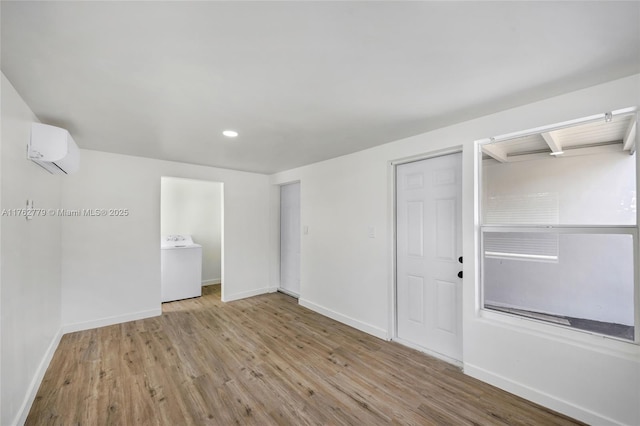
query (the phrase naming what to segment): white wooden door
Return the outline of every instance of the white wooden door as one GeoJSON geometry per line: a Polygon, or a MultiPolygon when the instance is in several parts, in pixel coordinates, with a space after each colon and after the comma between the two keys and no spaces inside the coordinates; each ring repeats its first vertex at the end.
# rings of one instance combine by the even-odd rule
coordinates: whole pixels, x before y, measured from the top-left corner
{"type": "Polygon", "coordinates": [[[280,245],[281,249],[280,266],[280,289],[285,292],[295,296],[299,296],[300,290],[300,248],[301,244],[300,237],[300,183],[296,183],[281,186],[280,231],[280,245]]]}
{"type": "Polygon", "coordinates": [[[461,325],[462,281],[458,274],[462,269],[461,258],[461,154],[457,153],[400,165],[396,168],[397,294],[397,339],[455,360],[462,360],[462,329],[461,325]]]}

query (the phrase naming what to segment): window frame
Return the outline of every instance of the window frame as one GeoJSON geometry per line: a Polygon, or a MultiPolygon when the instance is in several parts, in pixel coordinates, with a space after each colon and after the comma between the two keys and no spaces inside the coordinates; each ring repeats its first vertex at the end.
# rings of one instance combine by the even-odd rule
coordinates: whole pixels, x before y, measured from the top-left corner
{"type": "MultiPolygon", "coordinates": [[[[638,107],[630,107],[609,112],[535,128],[523,131],[511,133],[475,141],[476,157],[475,163],[476,167],[476,254],[478,278],[478,282],[476,303],[478,316],[501,321],[506,321],[513,324],[512,320],[517,319],[517,324],[527,325],[525,328],[541,326],[547,331],[559,328],[573,336],[578,337],[585,334],[616,341],[629,345],[640,346],[640,275],[639,256],[640,245],[638,239],[640,227],[640,213],[636,207],[636,225],[583,225],[533,224],[497,224],[485,225],[483,214],[483,155],[482,146],[532,135],[608,119],[613,116],[634,115],[638,127],[638,107]],[[634,295],[634,339],[630,340],[544,321],[506,312],[485,308],[484,291],[484,268],[485,256],[483,244],[484,236],[487,232],[549,233],[566,234],[618,234],[631,235],[633,240],[632,244],[634,295]]],[[[640,155],[634,153],[636,157],[636,193],[640,185],[640,155]]],[[[640,145],[640,131],[636,130],[636,146],[640,145]]]]}

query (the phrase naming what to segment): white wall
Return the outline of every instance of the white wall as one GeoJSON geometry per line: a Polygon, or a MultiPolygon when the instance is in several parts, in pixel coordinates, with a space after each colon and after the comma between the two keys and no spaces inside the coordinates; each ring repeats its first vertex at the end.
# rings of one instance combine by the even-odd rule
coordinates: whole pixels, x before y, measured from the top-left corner
{"type": "Polygon", "coordinates": [[[308,227],[308,235],[302,235],[301,264],[300,303],[317,311],[380,337],[386,337],[388,332],[388,250],[387,193],[386,160],[378,156],[378,150],[368,150],[360,153],[319,163],[273,176],[273,184],[301,180],[301,224],[308,227]],[[375,227],[378,238],[368,238],[368,226],[375,227]]]}
{"type": "Polygon", "coordinates": [[[224,183],[224,256],[222,263],[224,279],[221,298],[227,301],[268,291],[269,264],[266,254],[269,248],[269,192],[268,177],[264,175],[86,150],[81,150],[81,171],[67,178],[62,193],[63,204],[67,209],[110,208],[130,209],[128,217],[68,217],[63,220],[62,253],[62,308],[65,330],[82,329],[160,314],[160,206],[161,176],[169,176],[220,182],[224,183]]]}
{"type": "Polygon", "coordinates": [[[222,184],[217,182],[202,181],[190,179],[163,177],[161,181],[161,235],[180,234],[186,234],[191,235],[195,243],[202,245],[202,278],[203,284],[215,284],[221,282],[221,240],[222,184]]]}
{"type": "MultiPolygon", "coordinates": [[[[558,243],[559,257],[558,262],[542,262],[526,260],[486,259],[484,292],[487,303],[573,317],[630,325],[634,323],[634,299],[632,246],[630,237],[617,235],[561,235],[558,243]],[[622,240],[629,240],[627,245],[622,240]]],[[[593,225],[612,224],[625,225],[634,224],[636,219],[635,198],[635,170],[636,158],[627,152],[621,151],[579,156],[539,159],[514,163],[499,163],[494,160],[483,160],[484,207],[489,206],[488,199],[506,199],[515,195],[536,199],[542,194],[553,196],[556,207],[554,213],[536,211],[541,208],[549,209],[547,203],[535,202],[528,208],[539,217],[556,218],[550,223],[570,225],[581,224],[593,225]]],[[[507,217],[502,223],[510,223],[507,217]]]]}
{"type": "MultiPolygon", "coordinates": [[[[60,339],[61,307],[61,220],[55,216],[37,217],[29,221],[23,216],[2,215],[0,219],[1,235],[0,239],[1,265],[0,279],[1,345],[1,382],[0,425],[11,425],[23,422],[50,359],[60,339]]],[[[35,208],[55,209],[60,207],[61,177],[52,175],[34,163],[26,159],[26,145],[29,140],[31,122],[38,120],[3,74],[1,84],[1,169],[0,208],[5,209],[19,209],[25,207],[26,199],[33,199],[35,208]]]]}
{"type": "MultiPolygon", "coordinates": [[[[638,346],[522,320],[514,321],[503,315],[486,313],[479,311],[475,209],[475,177],[476,159],[475,140],[537,127],[640,104],[640,75],[631,77],[455,125],[346,156],[272,175],[272,185],[301,180],[302,226],[309,226],[309,235],[302,235],[301,284],[300,303],[304,305],[381,337],[392,336],[393,278],[393,198],[390,162],[440,150],[463,147],[463,250],[464,254],[463,311],[463,360],[466,373],[552,408],[594,424],[640,424],[640,350],[638,346]],[[367,238],[368,226],[375,226],[377,239],[367,238]]],[[[271,226],[278,228],[276,217],[271,226]]]]}

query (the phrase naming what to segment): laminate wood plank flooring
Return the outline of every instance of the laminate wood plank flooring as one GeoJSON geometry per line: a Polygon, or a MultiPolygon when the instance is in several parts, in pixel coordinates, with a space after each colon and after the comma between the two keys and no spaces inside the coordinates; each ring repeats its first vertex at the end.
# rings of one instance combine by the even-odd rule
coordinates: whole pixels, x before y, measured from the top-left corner
{"type": "Polygon", "coordinates": [[[395,343],[378,339],[299,306],[296,300],[279,292],[227,303],[220,302],[220,289],[218,285],[203,288],[203,297],[164,304],[162,316],[64,335],[43,380],[27,419],[26,425],[398,425],[572,425],[580,423],[464,375],[456,367],[395,343]]]}

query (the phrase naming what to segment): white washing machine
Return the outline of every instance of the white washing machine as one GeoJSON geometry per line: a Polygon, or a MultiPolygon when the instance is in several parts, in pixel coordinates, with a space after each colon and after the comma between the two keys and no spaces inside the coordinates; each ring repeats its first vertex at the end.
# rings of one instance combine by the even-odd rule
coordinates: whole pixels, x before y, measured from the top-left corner
{"type": "Polygon", "coordinates": [[[161,237],[161,301],[165,302],[201,296],[202,276],[202,246],[194,243],[190,235],[170,235],[161,237]]]}

